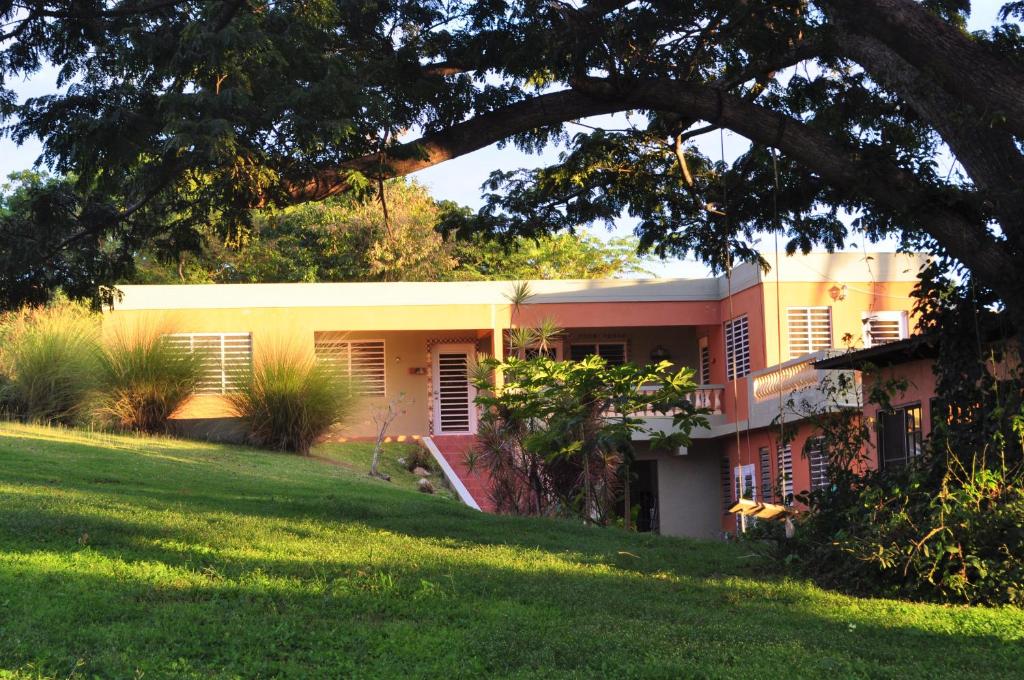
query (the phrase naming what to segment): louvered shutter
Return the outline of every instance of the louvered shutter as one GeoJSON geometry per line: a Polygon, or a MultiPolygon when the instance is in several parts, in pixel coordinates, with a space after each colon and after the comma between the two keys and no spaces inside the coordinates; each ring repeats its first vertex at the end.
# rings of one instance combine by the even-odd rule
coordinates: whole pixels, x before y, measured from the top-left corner
{"type": "Polygon", "coordinates": [[[793,358],[832,347],[832,334],[831,307],[810,307],[788,308],[787,313],[787,322],[790,353],[790,357],[793,358]]]}
{"type": "Polygon", "coordinates": [[[725,323],[725,342],[727,379],[731,380],[746,376],[750,371],[749,327],[747,317],[744,315],[725,323]]]}
{"type": "Polygon", "coordinates": [[[825,441],[823,437],[815,437],[808,440],[806,447],[806,453],[809,464],[810,482],[811,491],[827,488],[830,484],[828,473],[828,463],[824,445],[825,441]]]}
{"type": "Polygon", "coordinates": [[[202,367],[202,375],[195,394],[222,394],[236,390],[252,364],[252,338],[250,333],[182,333],[165,336],[164,341],[181,350],[199,354],[202,367]]]}
{"type": "Polygon", "coordinates": [[[339,377],[352,381],[353,387],[357,394],[368,397],[386,397],[386,365],[385,344],[384,340],[347,340],[342,333],[324,332],[314,334],[314,347],[317,360],[325,364],[339,377]]]}

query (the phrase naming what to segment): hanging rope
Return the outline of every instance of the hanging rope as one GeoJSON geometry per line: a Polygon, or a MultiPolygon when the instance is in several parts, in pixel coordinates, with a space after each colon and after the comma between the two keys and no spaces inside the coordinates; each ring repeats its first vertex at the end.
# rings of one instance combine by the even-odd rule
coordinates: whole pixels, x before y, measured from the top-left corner
{"type": "MultiPolygon", "coordinates": [[[[778,235],[781,227],[778,205],[778,197],[780,190],[780,186],[777,156],[777,149],[771,148],[774,180],[772,205],[773,215],[775,257],[776,299],[777,343],[777,365],[782,364],[781,299],[780,260],[778,235]]],[[[781,458],[785,437],[784,410],[784,396],[783,383],[779,380],[778,402],[779,410],[778,414],[779,428],[779,436],[776,454],[777,465],[781,468],[781,458]]],[[[779,473],[782,478],[783,492],[785,489],[784,471],[780,469],[779,473]]]]}
{"type": "MultiPolygon", "coordinates": [[[[726,269],[728,303],[729,303],[729,325],[732,335],[732,356],[731,365],[732,387],[734,402],[734,429],[739,472],[738,477],[738,494],[740,501],[746,496],[746,488],[739,421],[738,379],[737,370],[736,333],[731,324],[735,321],[735,314],[733,301],[732,280],[733,259],[728,245],[730,221],[728,188],[725,171],[724,132],[720,127],[720,156],[722,167],[722,211],[714,211],[724,218],[725,234],[722,254],[726,269]]],[[[745,533],[747,529],[747,516],[740,514],[740,531],[745,533]]]]}

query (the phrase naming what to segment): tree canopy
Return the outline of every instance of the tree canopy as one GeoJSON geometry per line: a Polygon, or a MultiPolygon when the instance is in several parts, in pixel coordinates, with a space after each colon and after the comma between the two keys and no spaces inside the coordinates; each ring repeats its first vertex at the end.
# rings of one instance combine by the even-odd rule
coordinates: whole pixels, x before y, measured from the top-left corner
{"type": "Polygon", "coordinates": [[[227,233],[248,229],[252,207],[296,204],[348,192],[371,192],[385,178],[404,175],[499,142],[534,150],[559,141],[565,151],[549,168],[492,174],[487,205],[465,224],[481,231],[530,235],[633,216],[642,246],[663,254],[693,254],[720,267],[735,257],[751,258],[755,231],[782,231],[790,249],[841,246],[848,237],[843,211],[869,239],[896,235],[906,247],[927,248],[970,270],[980,283],[994,290],[1018,321],[1024,320],[1024,283],[1016,271],[1024,248],[1024,82],[1021,2],[1008,2],[990,31],[967,33],[968,0],[594,0],[579,2],[539,0],[328,0],[269,2],[262,0],[29,0],[6,5],[0,73],[6,85],[50,62],[60,67],[61,92],[19,103],[5,90],[0,105],[13,139],[42,138],[45,162],[76,179],[74,247],[90,239],[152,239],[155,225],[175,247],[187,248],[198,226],[213,223],[227,233]],[[724,128],[751,140],[750,150],[731,162],[706,158],[693,139],[724,128]],[[625,124],[592,124],[596,115],[632,112],[625,124]],[[940,162],[947,150],[955,162],[947,169],[940,162]]]}
{"type": "Polygon", "coordinates": [[[645,261],[637,255],[638,241],[634,238],[616,238],[605,241],[590,233],[548,235],[499,241],[478,235],[461,238],[444,227],[444,215],[465,216],[467,209],[431,197],[425,186],[398,178],[384,184],[384,202],[377,197],[334,196],[327,199],[257,214],[245,236],[227,240],[207,226],[198,252],[188,253],[153,247],[138,253],[135,270],[125,281],[136,283],[163,283],[369,281],[407,280],[412,281],[603,278],[643,273],[645,261]]]}

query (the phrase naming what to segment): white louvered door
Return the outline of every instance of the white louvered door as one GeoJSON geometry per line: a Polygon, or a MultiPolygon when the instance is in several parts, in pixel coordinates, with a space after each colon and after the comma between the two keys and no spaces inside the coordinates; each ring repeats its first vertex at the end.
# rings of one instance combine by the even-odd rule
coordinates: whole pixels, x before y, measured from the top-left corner
{"type": "Polygon", "coordinates": [[[469,377],[470,364],[475,353],[475,348],[469,344],[439,345],[433,349],[433,365],[434,433],[439,434],[476,433],[476,407],[473,401],[475,393],[469,377]]]}

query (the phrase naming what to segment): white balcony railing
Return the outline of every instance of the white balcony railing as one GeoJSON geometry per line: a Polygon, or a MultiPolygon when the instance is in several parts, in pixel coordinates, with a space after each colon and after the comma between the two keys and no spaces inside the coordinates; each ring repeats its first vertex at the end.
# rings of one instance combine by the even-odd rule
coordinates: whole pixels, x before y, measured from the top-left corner
{"type": "MultiPolygon", "coordinates": [[[[722,413],[722,402],[725,385],[701,385],[694,392],[691,399],[695,407],[708,410],[711,415],[718,415],[722,413]]],[[[673,416],[680,412],[678,408],[670,409],[664,412],[658,411],[651,407],[629,414],[634,417],[650,417],[673,416]]],[[[660,389],[660,385],[648,385],[640,388],[641,393],[655,392],[660,389]]]]}
{"type": "Polygon", "coordinates": [[[817,361],[843,353],[836,350],[823,350],[798,357],[773,367],[752,373],[750,378],[749,427],[760,427],[778,419],[781,398],[784,419],[789,420],[799,415],[798,410],[857,406],[860,394],[860,374],[856,371],[840,369],[816,369],[813,364],[817,361]],[[791,401],[799,408],[795,411],[786,404],[791,401]]]}

